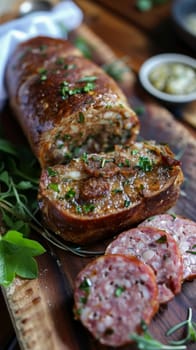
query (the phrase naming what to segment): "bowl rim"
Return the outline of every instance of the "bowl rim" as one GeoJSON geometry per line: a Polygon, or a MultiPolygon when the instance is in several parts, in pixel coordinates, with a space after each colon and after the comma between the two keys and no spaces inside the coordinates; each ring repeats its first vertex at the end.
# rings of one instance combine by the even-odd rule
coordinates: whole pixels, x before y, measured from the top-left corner
{"type": "Polygon", "coordinates": [[[159,54],[151,57],[144,62],[140,68],[139,73],[139,79],[143,87],[152,95],[162,100],[167,102],[180,103],[184,103],[193,101],[196,97],[196,91],[188,94],[178,95],[174,95],[168,94],[157,89],[150,82],[148,77],[153,68],[163,63],[172,63],[170,62],[182,63],[192,67],[192,68],[196,69],[196,59],[193,58],[182,54],[174,53],[165,53],[163,54],[159,54]]]}

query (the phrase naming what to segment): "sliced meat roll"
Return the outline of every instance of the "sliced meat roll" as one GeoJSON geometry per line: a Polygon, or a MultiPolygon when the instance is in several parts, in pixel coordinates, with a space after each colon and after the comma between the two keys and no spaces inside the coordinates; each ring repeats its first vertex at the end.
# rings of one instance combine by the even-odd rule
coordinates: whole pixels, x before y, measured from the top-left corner
{"type": "Polygon", "coordinates": [[[132,225],[153,214],[161,213],[173,205],[178,197],[180,185],[183,177],[179,164],[174,158],[167,146],[157,145],[152,142],[137,143],[125,148],[120,147],[114,152],[86,155],[72,160],[69,164],[50,167],[42,171],[38,195],[39,203],[45,225],[66,240],[75,243],[84,244],[114,235],[128,228],[132,225]]]}
{"type": "Polygon", "coordinates": [[[158,228],[164,230],[173,236],[178,243],[179,247],[183,260],[183,280],[190,280],[196,277],[196,222],[189,219],[183,217],[166,214],[161,214],[163,215],[158,215],[151,217],[147,219],[140,224],[143,226],[153,226],[158,228]]]}
{"type": "Polygon", "coordinates": [[[134,257],[130,258],[125,256],[117,255],[107,255],[94,260],[83,269],[76,278],[74,295],[75,305],[75,315],[92,334],[97,339],[103,344],[111,346],[120,346],[131,342],[131,333],[140,332],[142,322],[149,323],[158,308],[157,287],[154,274],[151,268],[134,257]]]}
{"type": "Polygon", "coordinates": [[[129,230],[120,234],[106,249],[106,254],[121,254],[129,256],[135,256],[151,267],[155,273],[158,286],[159,296],[159,303],[166,303],[176,295],[181,289],[182,276],[183,270],[182,263],[182,259],[176,240],[164,231],[151,227],[142,227],[129,230]]]}
{"type": "Polygon", "coordinates": [[[81,56],[80,52],[67,41],[63,40],[44,37],[37,37],[19,45],[8,64],[6,75],[6,80],[10,101],[13,111],[22,127],[36,156],[43,168],[51,164],[66,163],[72,158],[80,155],[85,152],[89,153],[109,150],[113,149],[115,144],[130,144],[136,137],[139,131],[139,121],[133,110],[129,107],[125,96],[115,82],[97,65],[81,56]]]}

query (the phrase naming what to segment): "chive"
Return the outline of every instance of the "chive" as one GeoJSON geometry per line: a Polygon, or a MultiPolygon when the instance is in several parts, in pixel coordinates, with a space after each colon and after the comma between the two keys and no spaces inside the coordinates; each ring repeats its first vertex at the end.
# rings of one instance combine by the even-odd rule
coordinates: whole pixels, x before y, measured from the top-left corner
{"type": "Polygon", "coordinates": [[[135,155],[139,153],[139,150],[135,149],[134,149],[132,150],[131,151],[131,155],[135,155]]]}
{"type": "Polygon", "coordinates": [[[77,81],[80,82],[94,82],[98,79],[97,78],[96,76],[85,76],[81,78],[77,81]]]}
{"type": "Polygon", "coordinates": [[[59,192],[59,188],[57,183],[50,183],[49,185],[49,189],[53,190],[55,192],[59,192]]]}
{"type": "Polygon", "coordinates": [[[147,172],[151,171],[153,166],[152,163],[152,161],[147,157],[140,156],[139,159],[139,164],[138,162],[137,167],[141,169],[142,171],[147,172]]]}
{"type": "Polygon", "coordinates": [[[76,193],[74,189],[72,188],[71,188],[66,192],[65,197],[65,198],[69,200],[69,199],[73,199],[74,198],[76,193]]]}
{"type": "Polygon", "coordinates": [[[80,297],[80,301],[82,304],[86,304],[87,302],[87,297],[86,296],[84,297],[80,297]]]}
{"type": "Polygon", "coordinates": [[[78,122],[80,123],[84,123],[85,119],[85,117],[83,113],[81,112],[79,112],[78,122]]]}
{"type": "Polygon", "coordinates": [[[70,140],[71,139],[71,135],[67,134],[64,134],[62,138],[64,140],[62,141],[70,140]]]}
{"type": "Polygon", "coordinates": [[[88,294],[90,292],[90,288],[92,285],[92,283],[90,279],[88,278],[84,278],[84,279],[81,283],[79,287],[79,289],[83,290],[84,291],[88,294]]]}
{"type": "Polygon", "coordinates": [[[117,286],[114,292],[115,297],[117,297],[121,296],[121,294],[125,291],[125,287],[123,286],[117,286]]]}
{"type": "Polygon", "coordinates": [[[154,242],[158,243],[166,243],[167,241],[167,236],[165,235],[162,236],[154,242]]]}
{"type": "Polygon", "coordinates": [[[122,193],[122,190],[118,188],[115,189],[111,191],[116,194],[118,193],[122,193]]]}
{"type": "Polygon", "coordinates": [[[95,207],[95,205],[90,203],[91,204],[86,204],[82,206],[83,211],[87,214],[93,211],[94,211],[95,207]]]}
{"type": "Polygon", "coordinates": [[[193,249],[196,249],[196,245],[193,245],[191,248],[191,250],[187,250],[186,253],[195,254],[196,254],[196,251],[193,249]]]}
{"type": "Polygon", "coordinates": [[[40,68],[38,71],[40,75],[40,80],[43,81],[47,80],[47,70],[44,68],[40,68]]]}
{"type": "Polygon", "coordinates": [[[81,161],[82,160],[86,163],[88,163],[88,157],[86,153],[83,153],[81,157],[81,161]]]}
{"type": "Polygon", "coordinates": [[[130,206],[131,202],[130,200],[125,200],[124,203],[124,207],[128,208],[130,206]]]}
{"type": "Polygon", "coordinates": [[[101,166],[99,167],[104,168],[106,161],[105,157],[104,159],[103,157],[101,160],[101,166]]]}
{"type": "Polygon", "coordinates": [[[58,175],[58,172],[53,170],[53,169],[49,167],[47,170],[49,176],[53,177],[58,175]]]}
{"type": "Polygon", "coordinates": [[[83,91],[86,92],[88,92],[94,90],[95,86],[96,85],[92,82],[87,82],[87,84],[83,87],[83,91]]]}
{"type": "Polygon", "coordinates": [[[55,63],[58,65],[62,65],[64,62],[64,57],[59,57],[57,58],[55,63]]]}

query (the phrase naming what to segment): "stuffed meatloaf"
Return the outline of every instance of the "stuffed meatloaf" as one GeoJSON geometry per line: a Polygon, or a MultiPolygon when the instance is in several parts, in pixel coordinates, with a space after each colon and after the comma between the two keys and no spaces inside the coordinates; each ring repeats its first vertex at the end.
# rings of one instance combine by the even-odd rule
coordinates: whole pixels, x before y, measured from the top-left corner
{"type": "Polygon", "coordinates": [[[19,45],[9,61],[6,74],[6,80],[11,106],[42,168],[50,165],[69,162],[74,157],[81,156],[84,152],[89,153],[113,150],[115,144],[129,145],[136,137],[139,131],[139,125],[138,118],[128,104],[126,98],[115,82],[99,67],[82,56],[80,52],[67,41],[45,37],[36,37],[19,45]]]}
{"type": "Polygon", "coordinates": [[[66,240],[74,243],[85,244],[116,234],[150,216],[167,210],[176,202],[183,179],[182,172],[178,161],[174,157],[168,146],[158,145],[153,142],[139,142],[127,147],[117,147],[115,151],[106,153],[88,155],[84,153],[81,157],[74,159],[67,165],[56,165],[43,170],[41,175],[38,198],[40,207],[46,226],[66,240]]]}

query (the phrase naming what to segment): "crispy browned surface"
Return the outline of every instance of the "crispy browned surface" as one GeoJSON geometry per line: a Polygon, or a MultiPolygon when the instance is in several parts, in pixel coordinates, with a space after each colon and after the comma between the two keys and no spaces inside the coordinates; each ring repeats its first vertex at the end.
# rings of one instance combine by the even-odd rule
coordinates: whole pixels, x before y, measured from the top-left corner
{"type": "Polygon", "coordinates": [[[118,149],[118,151],[99,155],[89,155],[85,162],[82,158],[71,161],[67,166],[59,165],[53,167],[52,170],[56,173],[51,176],[49,171],[43,170],[39,190],[39,202],[45,224],[53,231],[62,236],[65,240],[76,243],[83,244],[88,243],[112,236],[150,216],[158,213],[162,213],[174,205],[178,197],[181,184],[183,180],[182,172],[177,162],[172,158],[172,154],[168,147],[160,146],[156,146],[152,143],[136,143],[129,148],[125,149],[118,149]],[[145,171],[137,166],[141,157],[146,158],[154,164],[150,171],[145,171]],[[71,173],[72,171],[76,172],[78,177],[73,179],[71,173]],[[94,207],[86,213],[86,207],[90,205],[94,207]],[[136,150],[136,155],[131,154],[136,150]]]}
{"type": "MultiPolygon", "coordinates": [[[[18,48],[8,64],[7,75],[6,79],[12,108],[27,137],[32,148],[42,167],[44,167],[49,164],[55,164],[64,161],[65,154],[73,152],[70,148],[81,147],[91,137],[96,139],[100,150],[105,150],[112,139],[107,141],[105,146],[104,142],[99,141],[99,135],[106,134],[110,139],[111,129],[111,123],[107,116],[107,125],[102,125],[103,114],[109,112],[114,120],[112,136],[118,137],[117,143],[128,143],[135,139],[139,130],[139,122],[134,112],[129,108],[126,98],[116,83],[97,66],[92,62],[80,56],[80,52],[67,41],[38,37],[24,43],[18,48]],[[87,76],[96,77],[95,82],[90,90],[79,92],[71,92],[62,96],[62,84],[67,83],[69,90],[84,89],[87,83],[86,81],[79,81],[87,76]],[[59,151],[59,145],[55,144],[59,135],[63,141],[66,149],[59,151]],[[84,114],[84,119],[91,118],[85,123],[79,125],[78,119],[79,113],[84,114]],[[70,140],[65,140],[64,136],[69,134],[70,140]],[[102,143],[105,148],[101,149],[102,143]],[[74,124],[74,129],[70,126],[74,124]],[[121,123],[116,119],[120,119],[121,123]],[[126,137],[123,135],[127,133],[126,137]]],[[[85,151],[92,152],[91,148],[87,147],[85,151]]]]}

